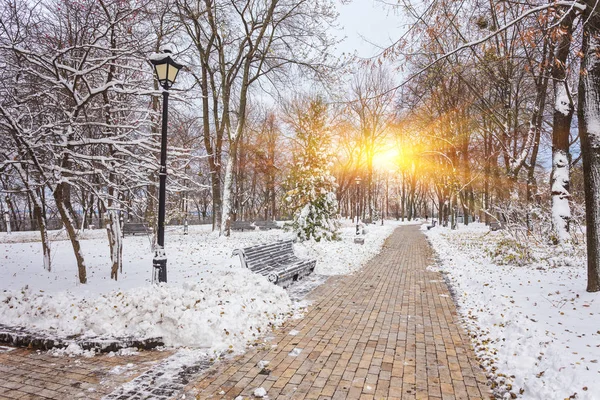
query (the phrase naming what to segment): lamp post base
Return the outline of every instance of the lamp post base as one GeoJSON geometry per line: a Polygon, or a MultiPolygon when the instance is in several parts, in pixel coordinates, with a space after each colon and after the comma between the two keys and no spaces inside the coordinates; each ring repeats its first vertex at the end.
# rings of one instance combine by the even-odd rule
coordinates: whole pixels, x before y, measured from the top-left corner
{"type": "Polygon", "coordinates": [[[153,261],[153,274],[152,283],[158,283],[167,282],[167,261],[166,256],[163,250],[158,250],[155,254],[153,261]]]}

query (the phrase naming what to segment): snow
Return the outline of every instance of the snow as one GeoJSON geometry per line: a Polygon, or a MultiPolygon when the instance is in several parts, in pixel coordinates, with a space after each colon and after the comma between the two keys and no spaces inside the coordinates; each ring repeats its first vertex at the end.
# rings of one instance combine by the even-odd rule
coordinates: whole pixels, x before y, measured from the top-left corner
{"type": "Polygon", "coordinates": [[[159,49],[160,52],[176,53],[176,48],[174,44],[170,43],[164,43],[159,49]]]}
{"type": "Polygon", "coordinates": [[[561,113],[566,116],[568,116],[572,108],[569,96],[566,89],[564,85],[557,85],[559,86],[557,90],[555,104],[555,110],[561,113]]]}
{"type": "Polygon", "coordinates": [[[552,185],[551,183],[552,197],[552,223],[557,236],[561,243],[565,243],[571,238],[568,230],[568,222],[571,217],[571,211],[569,201],[570,195],[567,189],[569,182],[569,163],[567,154],[563,151],[554,148],[553,154],[552,185]]]}
{"type": "MultiPolygon", "coordinates": [[[[313,287],[323,282],[326,276],[353,273],[380,250],[384,241],[394,229],[396,223],[369,226],[363,247],[354,244],[354,224],[346,220],[338,241],[305,242],[294,245],[297,256],[317,259],[316,274],[292,286],[289,292],[268,282],[266,278],[241,267],[238,257],[232,257],[233,249],[290,238],[294,234],[282,230],[234,232],[229,238],[212,234],[209,226],[189,226],[189,235],[183,235],[183,227],[169,227],[166,233],[168,284],[151,285],[152,265],[151,237],[145,236],[126,236],[123,240],[123,272],[116,281],[110,279],[111,259],[105,230],[90,230],[80,233],[80,242],[88,269],[88,285],[78,284],[76,261],[66,234],[58,231],[48,232],[53,248],[53,272],[44,271],[41,241],[37,232],[0,233],[0,254],[5,278],[0,285],[0,319],[3,324],[33,328],[59,336],[76,335],[81,338],[92,337],[131,337],[142,338],[162,337],[167,346],[195,348],[206,354],[240,352],[289,318],[298,318],[307,303],[302,299],[313,287]]],[[[82,354],[83,350],[74,344],[56,354],[69,355],[82,354]]]]}
{"type": "Polygon", "coordinates": [[[85,350],[75,343],[70,343],[66,348],[62,349],[52,349],[51,352],[54,356],[68,356],[72,357],[77,356],[92,357],[96,354],[91,350],[85,350]]]}
{"type": "Polygon", "coordinates": [[[302,350],[301,348],[295,348],[287,354],[290,355],[288,356],[295,357],[301,354],[302,350]]]}
{"type": "Polygon", "coordinates": [[[257,367],[261,369],[261,370],[265,368],[269,365],[270,362],[266,360],[262,360],[257,363],[257,367]]]}
{"type": "MultiPolygon", "coordinates": [[[[135,397],[146,399],[160,398],[155,393],[162,392],[161,398],[172,398],[186,386],[189,382],[189,378],[197,371],[205,370],[211,363],[210,359],[200,350],[185,348],[180,348],[172,355],[164,359],[133,379],[121,386],[104,398],[107,399],[113,399],[132,398],[131,393],[135,393],[135,397]]],[[[136,374],[135,369],[128,369],[133,366],[131,363],[120,369],[110,371],[116,373],[128,376],[136,374]]],[[[185,398],[184,394],[181,398],[185,398]]]]}
{"type": "Polygon", "coordinates": [[[598,295],[586,292],[585,250],[583,246],[565,253],[562,249],[532,242],[521,243],[529,248],[534,260],[525,266],[517,266],[507,260],[500,266],[499,244],[511,239],[510,232],[491,232],[483,224],[471,224],[456,231],[440,227],[425,232],[438,255],[438,264],[430,269],[440,268],[450,286],[481,363],[498,386],[494,389],[499,395],[509,396],[508,392],[519,393],[523,390],[522,399],[549,399],[568,398],[576,393],[576,399],[597,399],[600,391],[600,331],[597,324],[591,322],[600,316],[600,302],[598,295]],[[496,253],[495,263],[490,257],[496,253]]]}
{"type": "Polygon", "coordinates": [[[26,326],[67,335],[133,337],[149,338],[162,337],[166,346],[185,346],[208,349],[218,353],[230,350],[241,350],[240,346],[254,339],[270,327],[279,325],[291,311],[291,304],[284,289],[275,287],[263,278],[245,269],[237,268],[235,275],[226,270],[200,278],[198,283],[184,283],[180,285],[163,284],[158,286],[149,285],[122,292],[114,292],[88,299],[64,293],[50,294],[35,292],[28,289],[3,295],[3,321],[11,325],[26,326]]]}
{"type": "Polygon", "coordinates": [[[341,230],[341,241],[309,241],[298,244],[295,248],[296,253],[299,257],[316,258],[317,262],[315,272],[320,275],[345,275],[356,271],[370,259],[379,253],[384,241],[393,231],[400,224],[396,222],[390,222],[383,226],[373,224],[365,228],[366,235],[364,245],[358,245],[353,243],[354,238],[356,237],[354,225],[341,230]]]}
{"type": "Polygon", "coordinates": [[[110,374],[119,375],[126,374],[128,370],[134,369],[135,365],[133,363],[129,363],[124,366],[120,365],[118,365],[111,369],[108,373],[110,374]]]}
{"type": "Polygon", "coordinates": [[[267,395],[267,391],[262,387],[261,387],[254,390],[253,395],[258,398],[262,398],[266,396],[267,395]]]}

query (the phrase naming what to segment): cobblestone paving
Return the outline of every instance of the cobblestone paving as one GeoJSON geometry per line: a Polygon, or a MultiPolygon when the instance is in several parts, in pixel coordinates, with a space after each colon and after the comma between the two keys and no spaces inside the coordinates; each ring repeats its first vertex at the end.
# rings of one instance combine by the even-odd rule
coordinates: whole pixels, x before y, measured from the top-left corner
{"type": "Polygon", "coordinates": [[[382,252],[359,272],[351,276],[333,278],[315,290],[311,298],[313,302],[303,319],[288,322],[283,330],[273,338],[271,348],[250,351],[236,359],[215,365],[203,377],[186,388],[186,393],[200,399],[235,399],[238,395],[249,400],[257,388],[265,388],[270,399],[469,399],[492,398],[484,376],[478,366],[467,336],[459,324],[455,306],[440,273],[425,270],[432,259],[431,249],[417,226],[400,227],[387,241],[382,252]]]}
{"type": "Polygon", "coordinates": [[[24,349],[13,348],[9,351],[0,351],[0,399],[52,399],[57,400],[80,399],[99,399],[146,371],[173,353],[168,351],[149,351],[141,352],[135,355],[121,356],[98,355],[92,358],[78,357],[56,357],[45,351],[41,352],[24,349]]]}

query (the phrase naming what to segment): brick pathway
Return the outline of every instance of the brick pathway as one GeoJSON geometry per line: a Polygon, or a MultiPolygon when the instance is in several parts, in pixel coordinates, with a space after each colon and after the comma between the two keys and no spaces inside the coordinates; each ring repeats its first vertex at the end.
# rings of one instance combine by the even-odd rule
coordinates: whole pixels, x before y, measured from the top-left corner
{"type": "Polygon", "coordinates": [[[135,355],[121,356],[113,356],[103,355],[90,358],[80,357],[53,357],[49,351],[39,352],[26,349],[14,349],[3,347],[0,357],[0,399],[52,399],[57,400],[80,399],[99,399],[145,372],[165,358],[174,353],[170,351],[149,351],[141,352],[135,355]]]}
{"type": "Polygon", "coordinates": [[[456,309],[440,273],[427,271],[426,267],[431,261],[431,249],[416,225],[398,228],[388,240],[382,252],[360,271],[352,276],[332,278],[313,293],[311,306],[303,319],[288,322],[272,341],[272,348],[253,350],[236,359],[219,364],[207,371],[201,380],[187,387],[185,392],[199,399],[233,399],[239,396],[249,399],[257,387],[265,388],[270,399],[475,399],[491,397],[485,378],[477,364],[467,336],[458,323],[456,309]],[[257,365],[261,361],[269,361],[263,370],[257,365]]]}

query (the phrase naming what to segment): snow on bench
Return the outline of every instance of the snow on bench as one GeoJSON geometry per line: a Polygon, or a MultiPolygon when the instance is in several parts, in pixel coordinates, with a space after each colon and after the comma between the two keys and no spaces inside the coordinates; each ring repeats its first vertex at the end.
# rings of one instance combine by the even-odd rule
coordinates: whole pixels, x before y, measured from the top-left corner
{"type": "Polygon", "coordinates": [[[234,250],[233,255],[239,255],[242,266],[247,268],[256,273],[266,276],[270,282],[286,287],[293,282],[297,281],[308,275],[314,271],[316,264],[316,260],[302,259],[296,257],[293,251],[293,241],[289,240],[266,244],[262,244],[234,250]]]}

